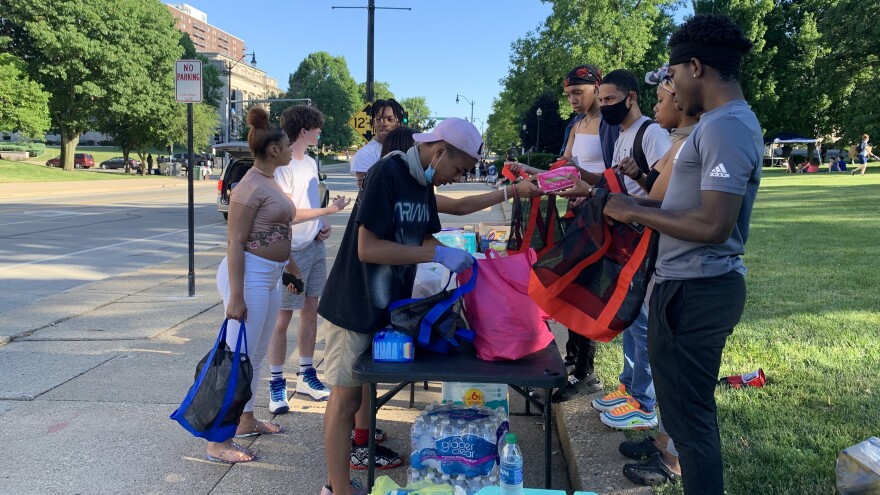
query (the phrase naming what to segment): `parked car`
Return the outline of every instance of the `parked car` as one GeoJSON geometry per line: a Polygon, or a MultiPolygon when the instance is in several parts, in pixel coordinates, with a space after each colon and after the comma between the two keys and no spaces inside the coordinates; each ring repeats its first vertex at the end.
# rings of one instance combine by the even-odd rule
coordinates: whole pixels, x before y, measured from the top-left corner
{"type": "MultiPolygon", "coordinates": [[[[125,168],[125,164],[124,157],[114,157],[100,163],[100,168],[105,170],[110,169],[118,169],[125,168]]],[[[131,169],[135,169],[140,166],[141,163],[137,160],[129,158],[129,166],[131,169]]]]}
{"type": "MultiPolygon", "coordinates": [[[[225,151],[230,154],[231,160],[229,164],[224,170],[221,178],[218,182],[218,189],[217,208],[224,218],[228,218],[230,192],[244,176],[253,164],[253,158],[247,143],[243,141],[232,141],[234,142],[223,143],[213,146],[218,154],[225,151]]],[[[321,207],[325,207],[329,204],[330,196],[329,189],[325,182],[327,174],[321,173],[319,165],[319,194],[322,199],[321,207]]]]}
{"type": "MultiPolygon", "coordinates": [[[[93,156],[89,154],[81,153],[75,153],[74,158],[74,167],[78,169],[83,168],[87,169],[93,167],[95,164],[93,156]]],[[[49,160],[46,162],[46,166],[57,167],[61,167],[60,156],[49,160]]]]}

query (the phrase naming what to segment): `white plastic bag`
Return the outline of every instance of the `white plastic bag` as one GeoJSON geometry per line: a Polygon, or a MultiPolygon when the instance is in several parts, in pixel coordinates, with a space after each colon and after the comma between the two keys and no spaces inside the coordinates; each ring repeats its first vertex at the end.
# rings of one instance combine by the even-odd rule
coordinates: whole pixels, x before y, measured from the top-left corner
{"type": "Polygon", "coordinates": [[[452,282],[446,287],[446,284],[450,277],[450,273],[448,269],[439,263],[422,263],[418,265],[412,295],[413,298],[424,298],[432,296],[442,291],[446,288],[454,288],[458,286],[454,276],[452,282]]]}
{"type": "Polygon", "coordinates": [[[854,446],[847,448],[840,452],[837,462],[836,473],[836,487],[842,495],[859,495],[880,494],[880,438],[870,436],[870,438],[854,446]]]}

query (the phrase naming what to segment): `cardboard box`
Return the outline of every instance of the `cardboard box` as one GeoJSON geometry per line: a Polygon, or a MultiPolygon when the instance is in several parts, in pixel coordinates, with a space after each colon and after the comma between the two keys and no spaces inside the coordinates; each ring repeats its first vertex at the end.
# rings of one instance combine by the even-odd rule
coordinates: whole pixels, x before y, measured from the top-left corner
{"type": "Polygon", "coordinates": [[[504,384],[493,384],[469,382],[442,382],[441,402],[468,407],[472,405],[486,406],[492,409],[503,407],[506,413],[509,414],[508,385],[504,384]]]}

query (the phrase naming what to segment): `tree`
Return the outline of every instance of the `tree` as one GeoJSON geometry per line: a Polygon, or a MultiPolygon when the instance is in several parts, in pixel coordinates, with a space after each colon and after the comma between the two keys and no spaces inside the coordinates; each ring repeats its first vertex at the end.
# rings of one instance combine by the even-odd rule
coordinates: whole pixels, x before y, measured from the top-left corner
{"type": "Polygon", "coordinates": [[[25,64],[19,59],[9,54],[0,54],[0,130],[18,132],[28,137],[42,137],[51,125],[48,106],[49,94],[41,89],[39,84],[29,78],[25,70],[25,64]]]}
{"type": "Polygon", "coordinates": [[[511,147],[519,148],[521,144],[519,130],[521,126],[519,122],[520,117],[516,112],[510,97],[505,95],[506,90],[502,90],[502,94],[493,100],[492,108],[492,112],[487,119],[486,143],[489,150],[501,154],[505,154],[511,147]]]}
{"type": "MultiPolygon", "coordinates": [[[[354,142],[356,135],[347,122],[362,105],[358,99],[357,84],[351,76],[344,57],[335,57],[326,52],[316,52],[307,56],[300,64],[295,73],[290,76],[286,98],[310,98],[313,104],[324,113],[325,124],[322,130],[322,141],[336,149],[346,148],[354,142]]],[[[291,102],[279,102],[271,105],[272,118],[278,118],[285,108],[291,106],[291,102]]]]}
{"type": "MultiPolygon", "coordinates": [[[[215,107],[202,103],[193,105],[193,146],[194,150],[207,148],[211,138],[217,131],[217,125],[219,121],[219,116],[215,107]]],[[[167,115],[165,131],[160,136],[161,141],[156,144],[165,147],[169,147],[175,144],[182,144],[187,142],[187,113],[185,104],[175,104],[171,113],[167,115]]]]}
{"type": "Polygon", "coordinates": [[[180,33],[179,43],[184,51],[181,59],[197,59],[202,61],[203,104],[204,103],[214,108],[219,108],[220,104],[223,100],[222,88],[224,84],[220,77],[220,73],[215,65],[212,64],[207,57],[201,54],[197,53],[194,45],[190,37],[187,33],[180,33]]]}
{"type": "MultiPolygon", "coordinates": [[[[374,101],[380,99],[396,99],[393,92],[390,89],[389,83],[386,82],[374,81],[374,101]]],[[[358,84],[358,101],[366,103],[366,82],[358,84]]]]}
{"type": "MultiPolygon", "coordinates": [[[[780,101],[781,92],[777,90],[778,79],[781,73],[777,56],[779,43],[768,43],[767,36],[781,35],[789,37],[789,33],[782,34],[781,25],[771,23],[781,21],[774,7],[774,0],[694,0],[694,10],[696,14],[718,13],[727,15],[740,26],[744,34],[753,44],[753,48],[743,60],[741,72],[741,82],[746,99],[752,107],[765,129],[768,115],[778,113],[777,105],[780,101]]],[[[775,3],[788,3],[788,0],[775,3]]]]}
{"type": "Polygon", "coordinates": [[[526,150],[533,148],[535,152],[557,153],[562,145],[566,123],[559,115],[559,101],[555,94],[548,91],[537,98],[521,117],[521,121],[527,126],[525,132],[520,128],[520,140],[526,150]],[[539,125],[537,114],[539,107],[542,111],[539,125]],[[540,129],[540,137],[538,133],[540,129]]]}
{"type": "Polygon", "coordinates": [[[183,50],[180,44],[180,35],[174,26],[174,20],[165,7],[157,1],[137,2],[126,11],[126,15],[105,20],[108,30],[120,33],[105,48],[112,58],[120,61],[116,69],[118,76],[106,84],[105,108],[96,117],[97,128],[114,136],[114,140],[121,150],[126,163],[131,152],[143,152],[148,146],[162,142],[163,132],[169,124],[169,116],[175,112],[174,106],[185,106],[174,101],[174,61],[181,57],[183,50]],[[132,26],[147,25],[151,28],[144,30],[128,30],[132,26]]]}
{"type": "MultiPolygon", "coordinates": [[[[665,41],[673,29],[672,10],[679,0],[596,0],[588,3],[582,0],[554,0],[552,13],[538,27],[513,43],[511,49],[509,74],[501,80],[503,90],[493,105],[493,114],[489,117],[490,141],[497,151],[506,151],[521,129],[522,119],[530,105],[537,97],[546,93],[557,95],[559,117],[567,118],[570,112],[562,96],[561,85],[563,77],[572,67],[585,63],[595,64],[605,72],[618,68],[628,68],[637,74],[658,68],[666,56],[665,41]]],[[[645,99],[652,102],[654,96],[646,94],[645,99]]]]}
{"type": "MultiPolygon", "coordinates": [[[[0,2],[0,18],[4,19],[3,29],[10,39],[7,50],[25,60],[30,75],[50,94],[49,107],[51,116],[61,135],[61,160],[65,170],[73,170],[73,155],[80,136],[89,126],[106,103],[107,86],[120,75],[116,68],[127,64],[112,47],[111,36],[122,34],[107,27],[109,21],[126,17],[129,8],[135,8],[136,0],[93,0],[86,2],[75,0],[33,0],[26,2],[0,2]]],[[[143,26],[125,26],[134,33],[140,32],[143,26]]]]}
{"type": "Polygon", "coordinates": [[[433,128],[436,124],[436,120],[429,117],[432,113],[427,104],[425,97],[417,96],[404,98],[399,102],[407,113],[409,118],[407,125],[419,132],[425,132],[433,128]]]}
{"type": "Polygon", "coordinates": [[[829,118],[832,130],[850,144],[857,142],[863,133],[880,137],[880,101],[876,98],[880,91],[880,24],[866,20],[866,12],[874,12],[880,7],[877,0],[831,0],[821,14],[817,14],[820,35],[825,39],[823,45],[829,49],[818,83],[824,86],[830,101],[829,118]]]}

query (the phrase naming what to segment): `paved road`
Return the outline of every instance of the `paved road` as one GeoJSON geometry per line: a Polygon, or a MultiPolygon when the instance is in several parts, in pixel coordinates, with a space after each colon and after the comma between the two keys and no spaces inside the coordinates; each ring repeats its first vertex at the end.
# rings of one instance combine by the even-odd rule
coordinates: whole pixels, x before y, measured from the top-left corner
{"type": "MultiPolygon", "coordinates": [[[[0,313],[32,303],[45,297],[93,282],[186,256],[188,248],[187,187],[181,187],[128,191],[113,191],[90,194],[64,194],[0,200],[0,281],[16,288],[0,301],[0,313]]],[[[199,252],[224,245],[226,241],[226,223],[216,209],[216,181],[198,183],[195,192],[195,251],[199,252]]],[[[332,195],[340,194],[355,197],[355,182],[348,174],[328,170],[328,183],[332,195]]],[[[348,217],[345,213],[332,217],[331,224],[342,229],[348,217]]]]}
{"type": "MultiPolygon", "coordinates": [[[[186,255],[188,246],[187,191],[185,187],[164,189],[19,199],[0,203],[0,279],[16,288],[0,301],[0,313],[31,303],[35,300],[91,282],[153,265],[186,255]]],[[[195,191],[196,250],[205,250],[225,243],[225,223],[213,204],[217,193],[214,188],[201,186],[195,191]]]]}

